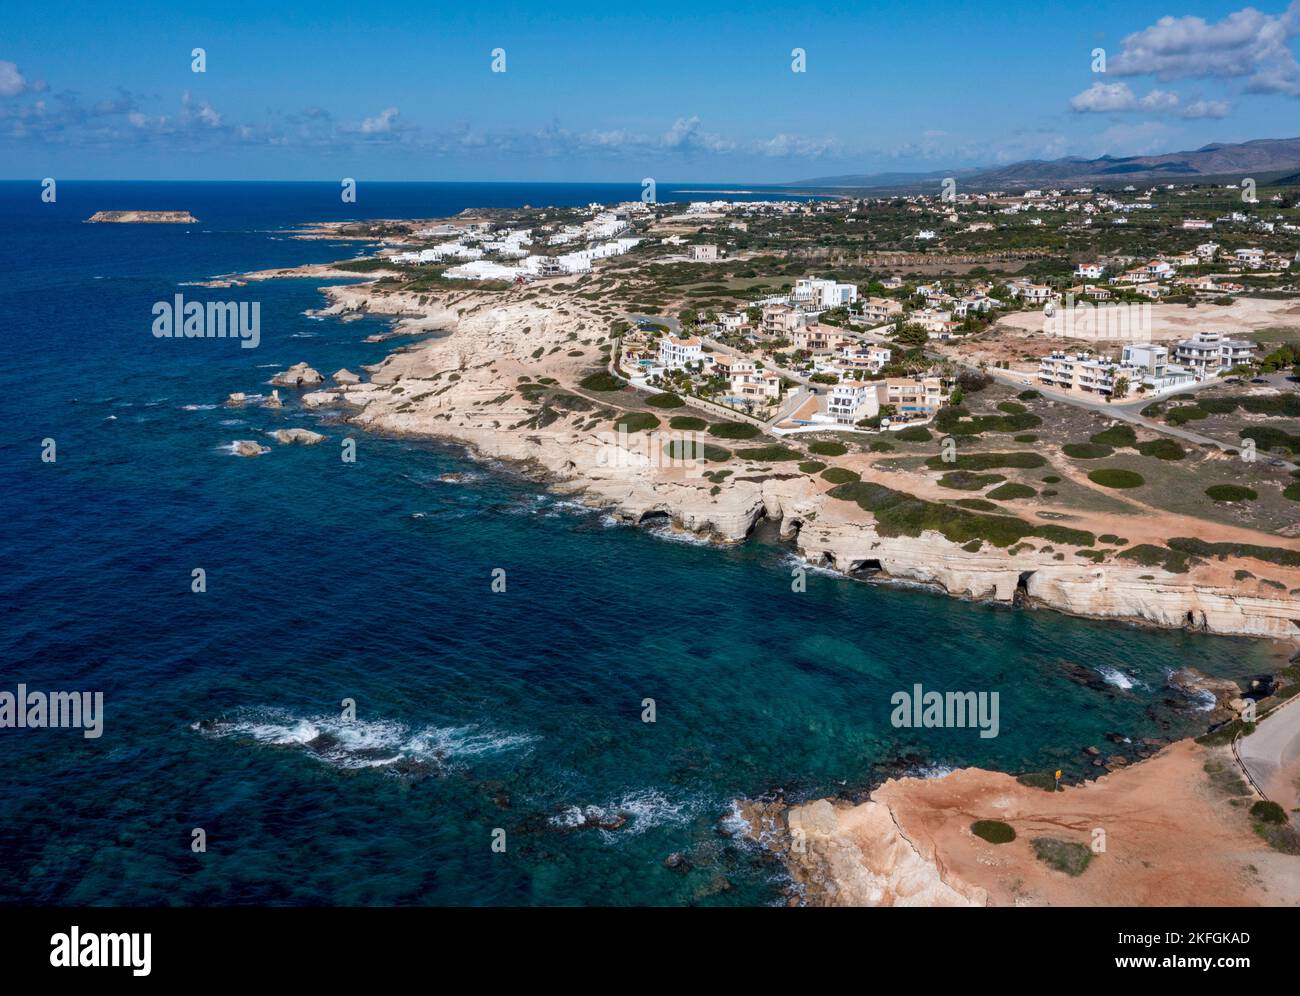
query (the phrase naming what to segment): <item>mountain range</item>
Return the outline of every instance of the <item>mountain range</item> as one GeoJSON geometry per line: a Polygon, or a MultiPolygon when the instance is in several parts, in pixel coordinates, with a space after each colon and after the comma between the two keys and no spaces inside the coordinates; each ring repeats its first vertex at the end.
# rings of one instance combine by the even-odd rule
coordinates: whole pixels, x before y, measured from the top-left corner
{"type": "Polygon", "coordinates": [[[1053,160],[1026,160],[1003,166],[917,172],[893,172],[822,177],[791,183],[790,187],[851,189],[867,192],[924,192],[948,177],[955,177],[966,190],[1018,190],[1032,188],[1088,185],[1096,187],[1120,187],[1130,184],[1158,182],[1239,182],[1248,176],[1260,183],[1300,183],[1300,138],[1254,140],[1241,143],[1213,143],[1194,150],[1144,156],[1116,157],[1106,155],[1092,159],[1069,157],[1053,160]]]}

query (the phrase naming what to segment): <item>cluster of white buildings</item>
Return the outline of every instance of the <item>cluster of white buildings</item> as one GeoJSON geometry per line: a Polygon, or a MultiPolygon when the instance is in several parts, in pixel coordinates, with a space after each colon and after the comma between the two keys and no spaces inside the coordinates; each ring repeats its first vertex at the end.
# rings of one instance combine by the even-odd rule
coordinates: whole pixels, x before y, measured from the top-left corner
{"type": "Polygon", "coordinates": [[[813,416],[813,421],[824,421],[840,425],[851,426],[864,419],[880,415],[883,407],[888,404],[903,422],[930,418],[949,400],[950,392],[947,384],[938,376],[917,376],[865,381],[859,380],[842,381],[831,388],[825,413],[813,416]]]}
{"type": "Polygon", "coordinates": [[[1125,345],[1118,360],[1085,352],[1075,353],[1056,351],[1040,359],[1038,379],[1044,386],[1110,396],[1115,393],[1117,383],[1124,380],[1131,391],[1140,386],[1152,394],[1160,394],[1212,378],[1238,365],[1251,362],[1256,346],[1253,342],[1233,339],[1216,332],[1204,331],[1173,346],[1172,363],[1169,347],[1152,343],[1125,345]]]}

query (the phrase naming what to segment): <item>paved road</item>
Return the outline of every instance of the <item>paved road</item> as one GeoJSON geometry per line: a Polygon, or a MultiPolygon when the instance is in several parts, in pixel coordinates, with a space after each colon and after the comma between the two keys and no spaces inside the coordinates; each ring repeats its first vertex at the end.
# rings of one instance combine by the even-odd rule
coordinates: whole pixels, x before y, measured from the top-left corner
{"type": "Polygon", "coordinates": [[[1234,752],[1252,782],[1266,793],[1290,793],[1288,798],[1270,797],[1289,812],[1295,807],[1297,790],[1294,784],[1279,785],[1274,782],[1279,772],[1300,762],[1300,697],[1295,697],[1261,720],[1253,733],[1237,741],[1234,752]]]}

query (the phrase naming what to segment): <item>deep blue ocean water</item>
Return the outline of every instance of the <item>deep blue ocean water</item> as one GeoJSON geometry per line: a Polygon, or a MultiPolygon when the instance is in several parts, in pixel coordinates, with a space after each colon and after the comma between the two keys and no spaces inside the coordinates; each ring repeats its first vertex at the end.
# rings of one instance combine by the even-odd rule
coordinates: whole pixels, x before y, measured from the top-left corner
{"type": "Polygon", "coordinates": [[[341,205],[336,184],[61,184],[51,205],[35,182],[0,184],[0,302],[7,362],[0,366],[0,474],[5,520],[0,536],[0,689],[102,690],[105,733],[93,741],[72,730],[0,730],[0,902],[87,904],[749,904],[781,901],[781,869],[726,831],[734,800],[782,791],[791,799],[863,791],[888,773],[969,765],[1088,774],[1080,749],[1107,734],[1176,736],[1204,729],[1204,713],[1166,687],[1169,670],[1187,665],[1234,677],[1267,669],[1264,647],[1239,640],[1153,632],[871,586],[814,572],[804,593],[791,592],[791,553],[770,540],[722,550],[620,525],[446,446],[376,438],[288,402],[282,412],[221,406],[229,391],[263,392],[273,372],[302,359],[324,372],[378,361],[389,347],[361,342],[384,322],[313,320],[302,313],[322,303],[313,281],[281,281],[223,290],[179,286],[214,274],[354,256],[365,247],[288,239],[285,228],[323,218],[448,216],[465,207],[587,203],[639,197],[638,186],[451,184],[362,185],[357,205],[341,205]],[[889,696],[919,681],[928,689],[998,691],[1001,735],[893,729],[889,696]],[[261,301],[262,346],[243,350],[235,340],[153,338],[151,306],[180,290],[193,299],[261,301]],[[329,436],[320,447],[280,447],[254,460],[230,456],[229,442],[298,424],[329,436]],[[83,225],[96,209],[190,209],[201,223],[187,226],[83,225]],[[619,830],[574,828],[580,814],[629,817],[619,830]],[[1068,677],[1072,664],[1108,680],[1094,687],[1068,677]],[[357,438],[356,464],[339,460],[341,439],[357,438]],[[673,851],[690,857],[687,873],[662,866],[673,851]],[[507,570],[507,592],[489,590],[496,567],[507,570]],[[57,462],[40,461],[44,438],[57,441],[57,462]],[[207,592],[191,592],[193,568],[206,570],[207,592]],[[657,723],[640,721],[645,697],[656,700],[657,723]],[[356,700],[356,722],[339,720],[343,699],[356,700]],[[191,851],[193,829],[206,831],[207,853],[191,851]],[[491,850],[495,828],[506,830],[506,852],[491,850]]]}

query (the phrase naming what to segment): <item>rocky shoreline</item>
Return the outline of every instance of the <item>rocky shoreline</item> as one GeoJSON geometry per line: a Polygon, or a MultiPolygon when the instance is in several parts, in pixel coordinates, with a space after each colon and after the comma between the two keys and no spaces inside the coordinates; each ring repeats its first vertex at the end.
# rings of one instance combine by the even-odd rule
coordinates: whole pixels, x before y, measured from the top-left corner
{"type": "MultiPolygon", "coordinates": [[[[394,317],[393,334],[448,333],[404,346],[366,370],[369,381],[320,387],[302,397],[308,408],[345,407],[348,421],[371,431],[457,442],[479,457],[519,464],[554,490],[608,510],[630,523],[668,519],[680,528],[721,543],[743,542],[760,522],[772,523],[808,564],[848,575],[923,585],[963,599],[1048,608],[1079,617],[1210,633],[1295,641],[1300,634],[1300,603],[1288,592],[1300,590],[1300,570],[1265,564],[1281,587],[1249,590],[1234,577],[1242,559],[1220,559],[1197,563],[1179,574],[1143,564],[1061,562],[1060,545],[968,548],[929,531],[917,536],[882,534],[873,516],[852,503],[828,497],[829,486],[811,475],[774,472],[759,459],[720,479],[704,479],[678,468],[657,467],[637,451],[610,460],[611,432],[593,416],[617,399],[584,393],[567,395],[576,410],[550,409],[546,426],[518,391],[519,384],[549,381],[570,391],[596,363],[607,363],[591,331],[607,325],[584,300],[562,295],[553,306],[521,300],[507,302],[469,290],[439,299],[399,292],[376,293],[369,282],[320,288],[331,303],[314,314],[342,318],[378,313],[394,317]]],[[[328,274],[328,265],[245,275],[250,279],[328,274]]],[[[311,388],[293,378],[290,386],[311,388]]]]}

